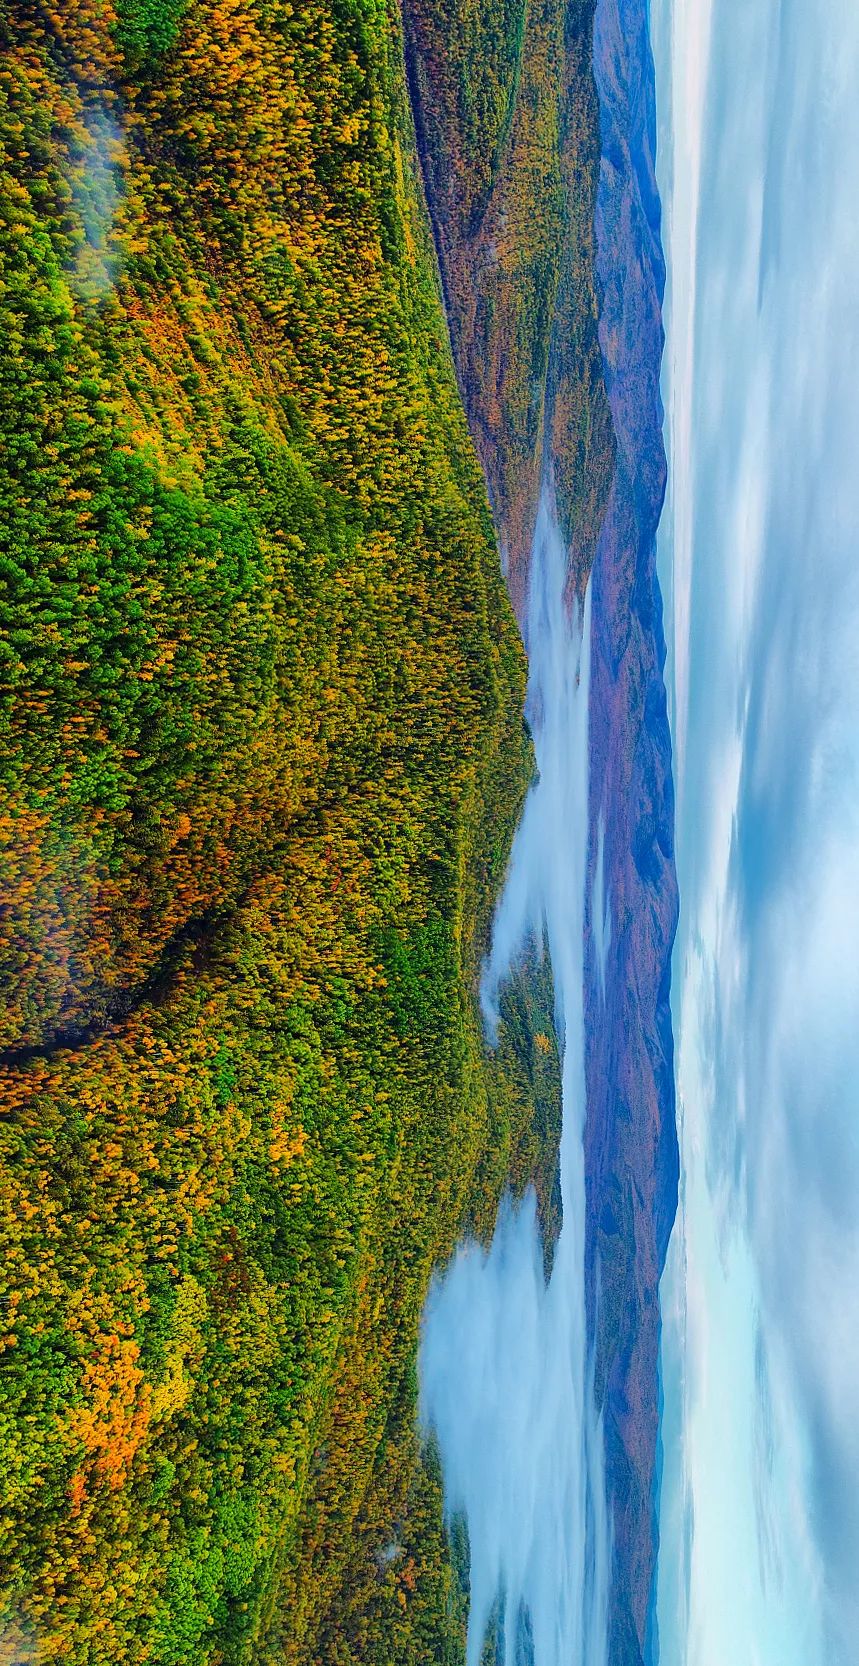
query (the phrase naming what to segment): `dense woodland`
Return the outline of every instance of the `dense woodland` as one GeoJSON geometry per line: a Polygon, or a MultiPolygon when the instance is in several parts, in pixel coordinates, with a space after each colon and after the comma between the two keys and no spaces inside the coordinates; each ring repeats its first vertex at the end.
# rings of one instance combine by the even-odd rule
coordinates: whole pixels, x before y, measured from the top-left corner
{"type": "Polygon", "coordinates": [[[573,586],[583,595],[614,468],[615,445],[598,336],[599,301],[595,276],[594,217],[600,153],[599,103],[592,70],[593,0],[404,0],[406,62],[428,204],[436,240],[459,384],[487,482],[511,596],[524,622],[530,549],[545,458],[551,456],[558,515],[568,544],[573,586]]]}
{"type": "Polygon", "coordinates": [[[512,988],[498,1053],[486,1052],[475,1005],[476,968],[532,763],[522,718],[525,660],[502,580],[486,493],[457,388],[416,160],[397,11],[379,0],[8,0],[0,13],[0,880],[0,1654],[80,1666],[459,1661],[466,1603],[467,1547],[446,1542],[432,1451],[420,1462],[415,1424],[415,1340],[428,1278],[466,1223],[488,1231],[502,1186],[536,1175],[549,1220],[558,1114],[557,1058],[546,967],[512,988]]]}

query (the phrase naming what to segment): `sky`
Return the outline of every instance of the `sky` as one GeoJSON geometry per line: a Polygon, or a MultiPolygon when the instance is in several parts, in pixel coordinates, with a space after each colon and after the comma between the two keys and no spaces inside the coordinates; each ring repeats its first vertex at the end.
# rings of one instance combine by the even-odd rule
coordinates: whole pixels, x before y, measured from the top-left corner
{"type": "Polygon", "coordinates": [[[681,921],[673,970],[682,1171],[681,1207],[663,1283],[665,1400],[659,1615],[663,1666],[856,1666],[859,1627],[859,401],[859,6],[849,0],[651,0],[659,114],[659,169],[669,273],[664,376],[670,484],[660,537],[675,759],[681,921]]]}

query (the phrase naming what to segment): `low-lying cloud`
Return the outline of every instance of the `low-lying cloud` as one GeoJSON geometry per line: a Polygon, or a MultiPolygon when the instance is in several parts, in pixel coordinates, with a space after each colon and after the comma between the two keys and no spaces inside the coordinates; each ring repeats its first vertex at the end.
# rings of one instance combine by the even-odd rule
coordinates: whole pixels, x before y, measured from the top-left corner
{"type": "Polygon", "coordinates": [[[73,154],[70,182],[74,207],[80,224],[80,235],[72,275],[74,289],[87,301],[98,302],[112,291],[120,268],[120,257],[113,238],[116,215],[122,198],[125,138],[114,114],[103,103],[94,103],[82,115],[79,142],[73,154]]]}
{"type": "Polygon", "coordinates": [[[588,829],[589,596],[581,624],[569,618],[565,601],[566,553],[547,490],[540,508],[533,550],[528,618],[530,661],[529,701],[539,773],[516,836],[507,883],[498,910],[482,993],[488,1028],[497,1022],[499,987],[524,944],[547,935],[553,971],[562,1071],[563,1124],[560,1158],[563,1221],[547,1285],[533,1193],[517,1208],[503,1206],[490,1250],[467,1243],[431,1291],[425,1314],[420,1359],[422,1417],[439,1439],[448,1512],[466,1517],[470,1551],[470,1603],[467,1666],[480,1666],[488,1623],[500,1603],[502,1640],[497,1657],[507,1666],[606,1666],[610,1543],[601,1423],[595,1409],[585,1313],[584,1052],[584,910],[588,829]]]}

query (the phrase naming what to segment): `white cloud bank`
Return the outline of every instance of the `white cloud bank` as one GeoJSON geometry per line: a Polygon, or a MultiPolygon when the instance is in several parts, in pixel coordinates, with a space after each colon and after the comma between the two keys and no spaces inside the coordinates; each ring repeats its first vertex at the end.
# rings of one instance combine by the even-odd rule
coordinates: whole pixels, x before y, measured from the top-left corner
{"type": "Polygon", "coordinates": [[[665,386],[672,476],[662,535],[677,755],[678,855],[682,915],[674,972],[683,1178],[681,1209],[664,1284],[666,1416],[659,1610],[663,1666],[854,1666],[859,1656],[859,561],[859,10],[851,0],[654,0],[653,18],[670,282],[665,386]]]}
{"type": "Polygon", "coordinates": [[[425,1425],[436,1429],[443,1466],[446,1508],[467,1518],[470,1553],[470,1602],[467,1664],[479,1666],[492,1610],[501,1601],[503,1666],[606,1666],[611,1543],[605,1485],[602,1427],[594,1405],[585,1313],[584,1026],[584,910],[588,824],[588,709],[590,654],[590,592],[581,622],[570,619],[565,602],[567,558],[549,494],[544,491],[535,534],[529,597],[529,711],[539,772],[516,835],[507,879],[497,913],[482,993],[488,1028],[497,1023],[499,987],[528,940],[548,935],[562,1056],[563,1123],[560,1153],[563,1223],[546,1285],[533,1193],[518,1211],[502,1206],[490,1251],[466,1243],[432,1289],[425,1311],[420,1356],[421,1411],[425,1425]]]}

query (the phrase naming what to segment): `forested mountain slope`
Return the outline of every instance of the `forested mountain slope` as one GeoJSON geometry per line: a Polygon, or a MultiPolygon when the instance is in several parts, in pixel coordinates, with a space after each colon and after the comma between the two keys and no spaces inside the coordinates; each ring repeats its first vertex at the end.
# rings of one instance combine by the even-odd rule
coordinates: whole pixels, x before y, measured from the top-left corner
{"type": "Polygon", "coordinates": [[[434,1479],[414,1464],[412,1367],[418,1315],[432,1264],[451,1247],[466,1206],[490,1214],[516,1147],[522,1173],[538,1159],[528,1096],[557,1060],[524,1040],[507,1076],[485,1059],[473,997],[475,965],[531,764],[521,717],[525,662],[500,574],[485,490],[457,392],[413,153],[397,13],[373,0],[67,0],[55,5],[11,2],[0,15],[0,631],[2,696],[0,1172],[0,1649],[70,1665],[426,1659],[457,1644],[462,1609],[444,1555],[434,1479]]]}
{"type": "Polygon", "coordinates": [[[406,57],[421,162],[438,254],[460,387],[488,486],[510,591],[520,620],[525,616],[528,568],[541,482],[549,462],[575,588],[584,591],[610,486],[615,458],[614,432],[605,391],[598,333],[599,299],[595,274],[594,214],[600,157],[600,118],[592,65],[594,0],[404,0],[406,57]]]}

